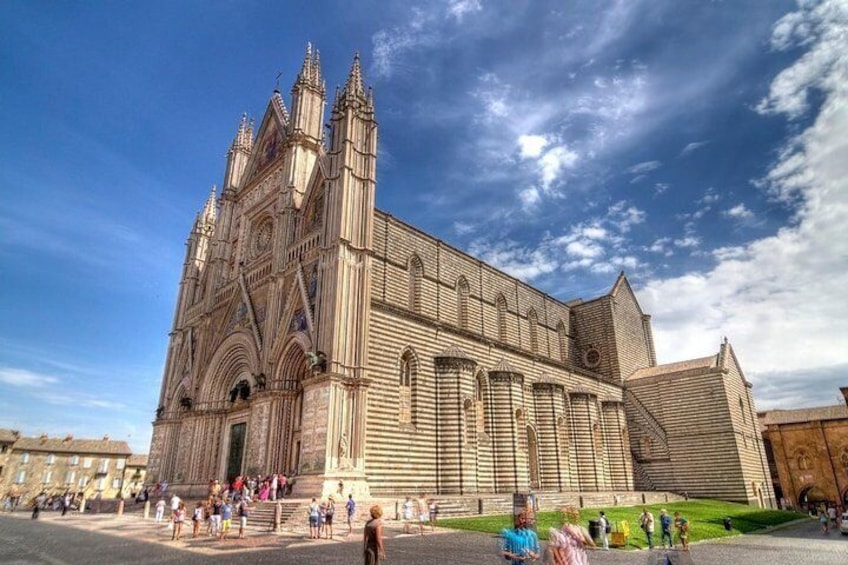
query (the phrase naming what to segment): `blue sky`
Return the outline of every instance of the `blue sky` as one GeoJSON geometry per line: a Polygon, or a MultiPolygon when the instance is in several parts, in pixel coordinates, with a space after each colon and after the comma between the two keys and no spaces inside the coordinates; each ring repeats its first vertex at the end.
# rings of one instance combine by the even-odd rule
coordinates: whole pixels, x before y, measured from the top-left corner
{"type": "Polygon", "coordinates": [[[848,209],[848,2],[626,0],[369,2],[320,1],[285,7],[261,2],[3,2],[0,8],[0,284],[0,426],[42,433],[127,439],[135,451],[147,451],[188,229],[212,186],[222,181],[226,152],[243,112],[260,119],[280,73],[280,89],[288,93],[309,40],[319,49],[329,92],[345,80],[354,52],[361,51],[367,82],[373,85],[380,131],[377,206],[564,300],[603,295],[623,268],[652,318],[660,363],[713,354],[726,335],[738,353],[760,409],[834,404],[848,368],[848,245],[844,227],[848,209]]]}

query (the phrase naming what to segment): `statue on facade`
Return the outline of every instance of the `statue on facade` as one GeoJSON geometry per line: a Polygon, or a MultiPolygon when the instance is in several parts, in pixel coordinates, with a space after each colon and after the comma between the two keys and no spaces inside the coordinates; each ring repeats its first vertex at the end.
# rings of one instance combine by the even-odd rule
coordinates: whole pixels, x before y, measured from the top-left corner
{"type": "Polygon", "coordinates": [[[310,366],[313,372],[317,373],[321,373],[326,371],[327,363],[327,359],[325,354],[321,350],[316,352],[307,352],[307,356],[309,361],[310,366]]]}

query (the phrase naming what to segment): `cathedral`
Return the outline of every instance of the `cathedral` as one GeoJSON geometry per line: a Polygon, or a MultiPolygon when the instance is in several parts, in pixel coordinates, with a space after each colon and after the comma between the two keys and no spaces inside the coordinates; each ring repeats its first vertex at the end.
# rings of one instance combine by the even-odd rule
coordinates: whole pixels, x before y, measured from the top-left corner
{"type": "Polygon", "coordinates": [[[358,55],[343,86],[335,92],[325,129],[326,94],[318,54],[309,47],[291,92],[290,111],[278,89],[272,95],[257,130],[243,117],[230,147],[220,197],[213,190],[194,223],[188,241],[151,444],[147,477],[180,488],[202,487],[212,478],[230,479],[241,474],[296,473],[295,496],[325,496],[341,488],[363,498],[422,492],[444,495],[478,495],[533,490],[539,492],[620,492],[667,490],[768,506],[774,503],[750,388],[726,340],[714,357],[658,366],[650,323],[622,272],[605,296],[562,302],[375,207],[378,128],[373,97],[364,84],[358,55]]]}

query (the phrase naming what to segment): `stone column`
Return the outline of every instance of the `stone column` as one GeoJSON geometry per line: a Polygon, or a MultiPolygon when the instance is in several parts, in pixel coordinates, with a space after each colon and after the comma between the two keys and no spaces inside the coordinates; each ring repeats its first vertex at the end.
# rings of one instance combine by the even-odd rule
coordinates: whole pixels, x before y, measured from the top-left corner
{"type": "Polygon", "coordinates": [[[477,363],[457,347],[450,347],[434,358],[436,377],[436,419],[438,430],[436,441],[437,461],[437,482],[439,494],[462,494],[477,491],[476,471],[477,467],[476,438],[476,423],[474,399],[474,373],[477,363]]]}
{"type": "Polygon", "coordinates": [[[569,393],[571,419],[573,455],[576,461],[578,484],[578,490],[587,491],[597,491],[601,482],[601,477],[599,471],[599,462],[596,454],[595,437],[593,428],[595,424],[599,425],[597,412],[596,395],[584,389],[577,389],[569,393]]]}
{"type": "Polygon", "coordinates": [[[524,376],[508,364],[504,359],[489,372],[492,401],[490,419],[492,425],[495,485],[496,492],[514,492],[527,489],[529,485],[526,454],[521,450],[519,445],[522,433],[525,439],[523,443],[526,444],[526,429],[520,429],[519,411],[523,409],[523,390],[524,376]]]}
{"type": "Polygon", "coordinates": [[[564,388],[561,384],[545,381],[533,383],[533,389],[536,412],[536,425],[537,429],[541,488],[547,490],[556,490],[561,491],[567,488],[568,471],[567,466],[568,460],[567,453],[568,437],[562,438],[561,423],[565,413],[563,400],[564,388]]]}
{"type": "Polygon", "coordinates": [[[601,402],[609,474],[610,487],[615,490],[633,490],[632,465],[629,449],[629,439],[627,434],[625,408],[622,400],[614,399],[607,399],[601,402]]]}

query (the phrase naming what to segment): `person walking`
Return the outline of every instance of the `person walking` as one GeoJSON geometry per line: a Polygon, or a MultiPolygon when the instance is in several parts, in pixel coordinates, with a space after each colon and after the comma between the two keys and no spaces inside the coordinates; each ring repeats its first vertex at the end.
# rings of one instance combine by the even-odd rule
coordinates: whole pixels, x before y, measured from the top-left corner
{"type": "Polygon", "coordinates": [[[609,551],[609,536],[610,524],[608,520],[605,515],[605,511],[600,511],[599,513],[600,519],[599,517],[600,534],[602,542],[602,546],[605,551],[609,551]]]}
{"type": "Polygon", "coordinates": [[[652,513],[647,508],[643,508],[643,510],[639,520],[641,529],[645,532],[649,549],[653,549],[653,535],[655,530],[654,517],[652,513]]]}
{"type": "Polygon", "coordinates": [[[378,505],[373,505],[369,511],[371,518],[365,525],[363,532],[363,543],[364,565],[379,565],[381,558],[385,560],[386,556],[383,540],[383,527],[381,519],[383,512],[382,507],[378,505]]]}
{"type": "Polygon", "coordinates": [[[346,509],[347,517],[347,522],[349,530],[348,535],[352,535],[353,531],[352,525],[355,516],[356,508],[356,503],[354,499],[352,492],[348,498],[345,505],[346,509]]]}
{"type": "Polygon", "coordinates": [[[672,519],[666,509],[662,509],[660,513],[661,537],[661,544],[663,548],[666,548],[666,542],[669,549],[674,547],[671,529],[672,525],[672,519]]]}
{"type": "Polygon", "coordinates": [[[550,528],[548,549],[550,565],[589,565],[588,557],[586,553],[586,548],[595,548],[594,542],[586,529],[579,525],[580,517],[580,510],[573,506],[568,506],[561,510],[564,520],[562,529],[550,528]]]}
{"type": "Polygon", "coordinates": [[[688,520],[684,517],[683,517],[678,510],[674,515],[674,522],[683,550],[688,551],[689,550],[688,543],[690,526],[688,520]]]}
{"type": "Polygon", "coordinates": [[[161,498],[156,504],[155,509],[156,509],[154,521],[158,523],[162,522],[166,505],[165,500],[161,498]]]}
{"type": "Polygon", "coordinates": [[[524,565],[535,562],[540,556],[540,548],[536,532],[527,527],[529,520],[527,511],[521,511],[516,518],[516,527],[513,529],[504,529],[501,534],[500,545],[500,552],[504,559],[511,565],[524,565]]]}
{"type": "Polygon", "coordinates": [[[419,534],[423,536],[425,531],[425,525],[430,523],[429,504],[427,499],[425,493],[421,493],[416,502],[416,513],[418,518],[419,528],[419,534]]]}

